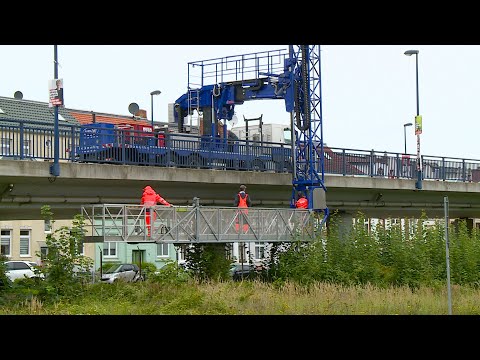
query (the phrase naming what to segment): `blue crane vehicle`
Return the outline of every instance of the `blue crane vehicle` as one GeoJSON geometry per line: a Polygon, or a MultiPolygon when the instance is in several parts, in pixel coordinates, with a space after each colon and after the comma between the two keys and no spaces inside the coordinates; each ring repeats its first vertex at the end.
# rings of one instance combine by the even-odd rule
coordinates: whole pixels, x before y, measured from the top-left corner
{"type": "Polygon", "coordinates": [[[192,62],[188,63],[188,91],[175,101],[175,121],[178,125],[178,132],[185,132],[185,119],[196,111],[203,116],[203,136],[214,145],[228,142],[226,127],[226,122],[234,119],[236,105],[241,105],[246,101],[261,100],[284,99],[286,111],[290,113],[292,134],[292,147],[293,171],[291,207],[295,207],[296,193],[301,190],[307,195],[309,209],[324,213],[323,222],[328,219],[328,209],[326,205],[326,188],[324,182],[324,160],[321,95],[320,45],[290,45],[288,50],[277,50],[192,62]],[[223,139],[218,136],[223,133],[223,139]]]}
{"type": "Polygon", "coordinates": [[[93,123],[80,125],[79,144],[75,152],[75,161],[84,162],[95,162],[115,164],[135,164],[159,166],[213,169],[285,172],[291,172],[293,167],[290,147],[280,143],[268,143],[240,140],[231,131],[227,132],[234,135],[224,141],[218,136],[214,138],[187,133],[172,132],[168,129],[153,129],[152,125],[128,124],[93,123]]]}
{"type": "MultiPolygon", "coordinates": [[[[293,171],[290,209],[279,217],[287,219],[301,215],[306,217],[300,221],[289,221],[284,229],[277,229],[274,236],[283,233],[292,239],[302,223],[301,229],[319,229],[327,221],[329,213],[326,203],[326,189],[324,183],[324,157],[321,110],[320,65],[320,49],[318,45],[291,45],[288,50],[269,51],[189,63],[187,92],[175,100],[172,117],[176,131],[172,133],[157,134],[150,126],[142,125],[143,129],[131,128],[125,125],[99,124],[82,125],[77,153],[81,161],[108,161],[114,163],[143,163],[147,165],[181,166],[207,168],[223,167],[229,169],[267,171],[293,171]],[[286,110],[290,115],[292,134],[291,145],[235,140],[228,136],[227,122],[234,120],[235,106],[251,100],[284,100],[286,110]],[[294,211],[298,191],[303,191],[307,195],[309,212],[294,211]],[[195,110],[199,115],[199,136],[190,135],[192,124],[187,128],[186,123],[195,110]]],[[[229,235],[230,223],[223,224],[214,235],[218,241],[263,241],[269,239],[271,228],[256,227],[249,216],[243,216],[243,221],[250,226],[245,234],[234,233],[229,235]]],[[[151,230],[155,234],[146,238],[158,241],[186,241],[177,233],[183,224],[175,209],[168,209],[172,214],[172,223],[166,232],[151,230]]],[[[136,212],[131,218],[122,222],[121,230],[115,229],[114,234],[133,234],[136,227],[132,223],[142,218],[142,214],[130,209],[121,208],[121,213],[136,212]]],[[[187,238],[199,240],[202,233],[197,225],[195,233],[187,238]]],[[[257,220],[265,218],[269,210],[259,209],[257,220]]],[[[199,214],[195,208],[189,212],[186,221],[199,214]]],[[[99,212],[103,225],[105,213],[112,213],[102,208],[99,212]]],[[[88,218],[95,224],[96,214],[91,214],[88,218]]],[[[237,219],[236,209],[224,209],[225,213],[233,211],[237,219]]],[[[207,232],[206,240],[212,240],[213,235],[207,232]]],[[[98,236],[109,234],[102,229],[98,236]]],[[[168,219],[167,213],[157,218],[168,219]]],[[[213,226],[213,219],[209,224],[209,231],[213,226]]],[[[305,238],[312,238],[312,232],[305,238]]]]}

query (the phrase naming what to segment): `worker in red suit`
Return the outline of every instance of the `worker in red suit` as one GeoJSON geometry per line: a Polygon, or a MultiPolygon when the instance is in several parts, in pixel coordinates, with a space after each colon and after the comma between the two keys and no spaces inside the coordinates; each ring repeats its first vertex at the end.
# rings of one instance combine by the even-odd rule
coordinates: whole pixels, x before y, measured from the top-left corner
{"type": "Polygon", "coordinates": [[[147,232],[149,237],[151,233],[151,223],[155,222],[156,218],[155,212],[150,208],[159,204],[167,206],[172,206],[171,204],[157,193],[155,191],[151,186],[147,186],[143,189],[143,193],[141,199],[141,205],[146,206],[146,218],[147,232]],[[153,215],[150,214],[153,212],[153,215]],[[151,219],[153,216],[153,220],[151,219]]]}
{"type": "Polygon", "coordinates": [[[301,209],[308,209],[308,200],[305,195],[302,191],[299,191],[298,194],[298,198],[295,204],[295,207],[301,209]]]}
{"type": "MultiPolygon", "coordinates": [[[[234,202],[234,206],[241,208],[246,208],[251,207],[251,200],[249,196],[246,192],[246,187],[245,185],[241,185],[239,189],[240,190],[236,195],[234,202]]],[[[249,224],[248,226],[247,220],[245,216],[242,216],[243,230],[244,233],[247,233],[249,229],[249,224]]],[[[237,215],[236,220],[236,225],[235,223],[236,231],[238,232],[240,228],[239,219],[240,215],[237,215]]],[[[248,215],[248,210],[242,210],[242,214],[248,215]]]]}

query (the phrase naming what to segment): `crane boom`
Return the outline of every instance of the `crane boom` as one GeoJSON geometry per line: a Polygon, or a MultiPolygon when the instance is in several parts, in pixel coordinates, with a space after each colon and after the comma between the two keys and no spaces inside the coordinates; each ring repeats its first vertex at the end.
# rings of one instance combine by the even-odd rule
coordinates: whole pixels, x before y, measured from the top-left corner
{"type": "Polygon", "coordinates": [[[326,205],[326,188],[324,182],[324,156],[323,145],[320,45],[290,45],[288,51],[283,49],[193,62],[188,63],[188,91],[175,101],[175,120],[178,124],[179,133],[184,131],[184,119],[195,110],[203,116],[203,135],[218,137],[219,120],[223,120],[224,136],[227,137],[226,122],[232,120],[236,105],[241,105],[246,101],[280,99],[285,100],[285,110],[290,113],[293,137],[292,147],[294,166],[292,185],[291,207],[294,207],[297,191],[304,191],[308,199],[309,209],[324,213],[322,224],[328,219],[328,209],[326,205]]]}

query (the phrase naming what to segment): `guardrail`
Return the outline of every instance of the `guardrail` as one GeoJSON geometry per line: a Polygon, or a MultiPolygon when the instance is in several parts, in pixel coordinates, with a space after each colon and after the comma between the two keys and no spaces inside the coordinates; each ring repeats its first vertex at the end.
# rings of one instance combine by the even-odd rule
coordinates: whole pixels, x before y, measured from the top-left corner
{"type": "Polygon", "coordinates": [[[280,208],[250,208],[246,209],[196,206],[182,206],[168,207],[159,205],[150,207],[138,205],[114,204],[82,205],[82,214],[85,219],[85,233],[84,242],[101,242],[118,241],[130,243],[170,243],[181,244],[206,243],[261,242],[277,242],[310,241],[315,239],[322,223],[322,219],[315,212],[302,209],[280,208]]]}
{"type": "MultiPolygon", "coordinates": [[[[267,142],[214,139],[220,141],[217,149],[208,144],[205,148],[205,137],[185,134],[168,134],[164,141],[164,152],[153,153],[151,157],[140,156],[138,152],[133,152],[127,143],[119,144],[123,154],[115,157],[112,151],[104,156],[79,157],[78,151],[80,144],[80,126],[62,123],[59,128],[60,146],[59,157],[60,161],[122,164],[173,167],[256,171],[279,172],[291,173],[293,168],[291,153],[287,150],[289,145],[267,142]],[[179,156],[171,154],[189,154],[194,155],[197,148],[209,154],[209,161],[203,161],[195,156],[179,156]],[[249,161],[239,161],[239,159],[252,154],[256,156],[249,161]],[[211,157],[212,153],[225,155],[223,159],[211,157]]],[[[417,179],[416,155],[391,152],[328,147],[324,146],[324,173],[346,176],[361,176],[391,178],[417,179]]],[[[43,161],[53,161],[54,130],[52,123],[0,119],[0,159],[43,161]]],[[[430,180],[466,182],[480,182],[480,160],[476,159],[423,155],[421,159],[423,180],[430,180]]],[[[133,138],[130,131],[129,139],[133,138]]]]}

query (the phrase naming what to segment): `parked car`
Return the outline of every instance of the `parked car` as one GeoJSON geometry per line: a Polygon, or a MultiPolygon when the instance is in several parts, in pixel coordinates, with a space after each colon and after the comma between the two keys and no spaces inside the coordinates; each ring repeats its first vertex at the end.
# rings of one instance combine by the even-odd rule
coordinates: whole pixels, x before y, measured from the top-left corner
{"type": "Polygon", "coordinates": [[[106,283],[113,283],[117,281],[135,282],[141,280],[143,280],[143,276],[140,275],[140,271],[139,267],[135,264],[115,264],[102,274],[101,282],[106,283]]]}
{"type": "Polygon", "coordinates": [[[6,275],[12,282],[17,279],[28,278],[39,277],[43,277],[43,274],[35,274],[35,267],[38,265],[34,262],[26,261],[22,261],[5,261],[6,269],[6,275]]]}
{"type": "Polygon", "coordinates": [[[232,263],[230,267],[230,274],[233,280],[238,280],[247,279],[251,278],[256,275],[255,269],[255,265],[254,264],[246,263],[232,263]]]}

